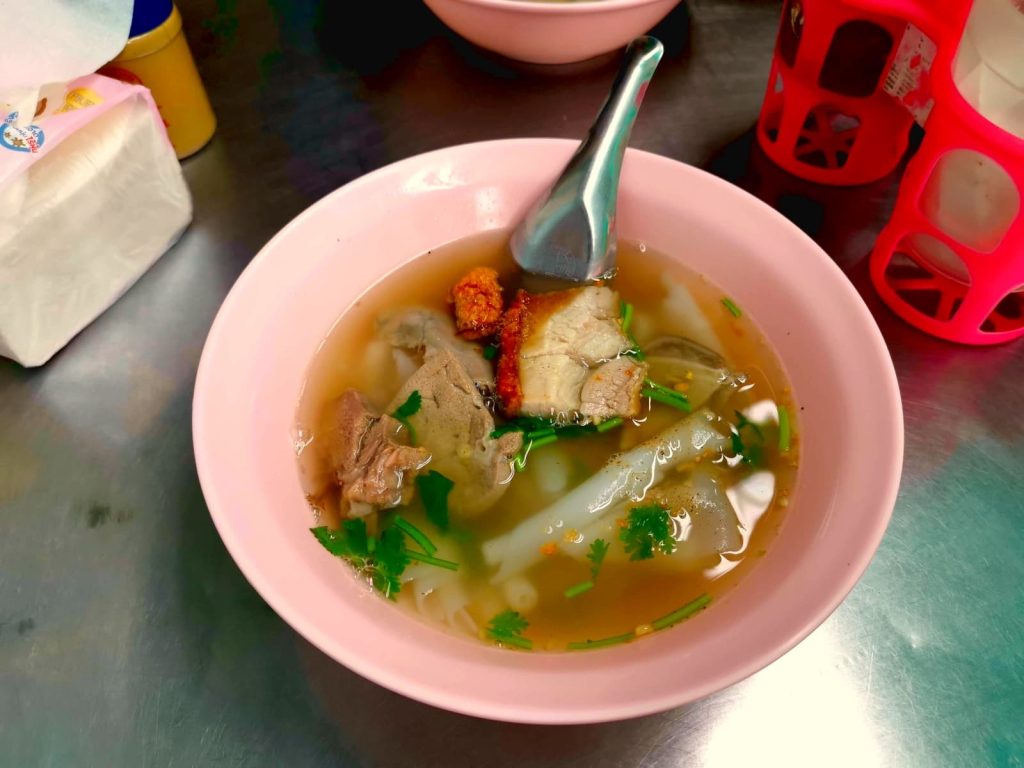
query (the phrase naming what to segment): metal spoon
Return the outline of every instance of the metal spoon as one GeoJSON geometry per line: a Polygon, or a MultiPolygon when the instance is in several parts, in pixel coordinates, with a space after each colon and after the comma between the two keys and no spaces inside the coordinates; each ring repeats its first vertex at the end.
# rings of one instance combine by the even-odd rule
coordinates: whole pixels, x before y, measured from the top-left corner
{"type": "Polygon", "coordinates": [[[593,281],[614,271],[616,255],[616,203],[621,167],[631,131],[648,84],[663,54],[663,44],[651,36],[636,38],[627,48],[624,61],[605,103],[587,135],[552,188],[535,203],[513,234],[511,244],[513,258],[527,272],[577,282],[593,281]]]}

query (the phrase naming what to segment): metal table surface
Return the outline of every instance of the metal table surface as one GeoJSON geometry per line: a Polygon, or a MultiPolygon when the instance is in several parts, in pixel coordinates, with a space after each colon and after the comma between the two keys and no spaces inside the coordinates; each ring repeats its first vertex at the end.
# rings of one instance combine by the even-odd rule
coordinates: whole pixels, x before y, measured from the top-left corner
{"type": "Polygon", "coordinates": [[[185,0],[186,29],[221,122],[214,143],[184,165],[195,199],[195,221],[185,236],[118,302],[41,370],[0,362],[0,766],[96,765],[655,766],[764,764],[798,766],[1024,766],[1024,345],[966,349],[927,338],[899,321],[873,296],[864,261],[894,199],[895,178],[861,188],[829,189],[798,182],[768,163],[751,141],[767,75],[780,4],[772,0],[691,0],[656,29],[669,48],[633,135],[634,145],[709,169],[774,204],[813,236],[842,265],[871,307],[893,352],[904,399],[907,439],[903,484],[891,526],[866,576],[836,613],[795,650],[750,679],[694,705],[638,720],[596,726],[549,728],[503,724],[454,715],[403,698],[362,679],[314,649],[271,611],[242,577],[219,540],[202,500],[193,461],[189,418],[194,377],[204,338],[219,304],[242,268],[275,231],[317,198],[367,171],[421,151],[468,141],[511,136],[580,136],[598,107],[616,65],[611,59],[555,70],[510,64],[478,51],[448,32],[417,1],[381,0],[361,4],[358,17],[335,0],[185,0]]]}

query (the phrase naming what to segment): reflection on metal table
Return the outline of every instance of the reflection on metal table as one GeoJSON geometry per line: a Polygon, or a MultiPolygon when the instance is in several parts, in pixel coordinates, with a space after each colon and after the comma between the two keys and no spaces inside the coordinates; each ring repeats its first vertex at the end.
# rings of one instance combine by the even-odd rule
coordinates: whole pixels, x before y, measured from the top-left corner
{"type": "Polygon", "coordinates": [[[792,652],[749,680],[688,707],[630,722],[550,729],[488,722],[434,710],[368,683],[313,648],[267,608],[231,562],[206,512],[191,455],[190,408],[195,371],[206,332],[221,301],[239,272],[272,234],[311,202],[359,175],[397,159],[445,145],[518,135],[578,137],[590,122],[617,64],[613,57],[555,71],[505,62],[460,42],[415,1],[385,0],[365,4],[357,17],[343,2],[182,2],[189,37],[220,119],[218,137],[184,166],[197,206],[191,230],[117,303],[41,370],[0,363],[0,764],[7,765],[400,765],[729,766],[747,762],[793,766],[1021,766],[1024,758],[1024,347],[963,348],[930,339],[900,322],[873,296],[865,259],[894,199],[896,178],[857,188],[824,188],[800,182],[772,166],[752,143],[780,8],[769,0],[690,0],[654,30],[668,48],[631,144],[709,169],[771,203],[815,238],[846,271],[873,311],[892,350],[904,397],[907,441],[903,486],[889,531],[864,579],[831,618],[792,652]]]}

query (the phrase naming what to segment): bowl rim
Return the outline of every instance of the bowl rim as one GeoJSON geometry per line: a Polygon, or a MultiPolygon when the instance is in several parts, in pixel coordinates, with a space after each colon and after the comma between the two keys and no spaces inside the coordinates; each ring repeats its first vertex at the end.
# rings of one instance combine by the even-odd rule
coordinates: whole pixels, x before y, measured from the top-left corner
{"type": "Polygon", "coordinates": [[[210,368],[230,317],[249,283],[276,251],[279,242],[341,194],[351,195],[383,176],[396,174],[457,153],[516,146],[563,149],[574,148],[579,142],[557,138],[516,138],[474,142],[427,151],[386,165],[346,183],[300,212],[265,244],[237,278],[218,311],[205,342],[197,373],[193,399],[193,442],[198,476],[213,522],[232,559],[264,600],[295,630],[325,654],[373,682],[415,700],[461,714],[511,722],[538,724],[577,724],[607,722],[657,713],[697,700],[738,683],[784,655],[818,628],[846,598],[873,559],[892,515],[899,489],[904,452],[903,410],[896,373],[881,331],[859,293],[835,262],[798,227],[761,200],[742,189],[702,169],[651,152],[630,148],[628,154],[645,157],[644,162],[683,167],[706,183],[729,189],[725,192],[756,206],[806,245],[838,280],[836,289],[849,294],[886,376],[880,385],[886,404],[894,409],[883,444],[893,447],[893,460],[884,478],[876,478],[879,512],[865,529],[857,557],[849,562],[844,576],[787,630],[783,639],[750,655],[700,688],[680,688],[678,692],[621,704],[597,704],[564,711],[545,705],[529,706],[521,703],[487,702],[438,690],[410,676],[403,677],[390,672],[387,664],[348,652],[336,638],[303,621],[255,558],[251,558],[241,542],[241,534],[233,528],[232,516],[210,501],[218,498],[204,419],[208,408],[206,397],[217,387],[210,368]]]}
{"type": "Polygon", "coordinates": [[[499,10],[518,11],[529,14],[548,15],[578,15],[604,11],[613,11],[658,4],[670,4],[674,6],[682,2],[682,0],[577,0],[573,2],[545,2],[545,0],[428,0],[429,3],[438,2],[448,2],[499,10]]]}

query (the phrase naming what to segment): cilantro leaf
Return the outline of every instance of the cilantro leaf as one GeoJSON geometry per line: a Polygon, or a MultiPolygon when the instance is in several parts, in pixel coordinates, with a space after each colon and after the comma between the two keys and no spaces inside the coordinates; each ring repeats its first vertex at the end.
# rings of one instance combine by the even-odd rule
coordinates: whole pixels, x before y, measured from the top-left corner
{"type": "Polygon", "coordinates": [[[529,626],[529,622],[516,611],[508,610],[490,619],[488,630],[498,634],[509,634],[513,635],[520,634],[529,626]]]}
{"type": "Polygon", "coordinates": [[[591,563],[591,579],[596,580],[603,563],[604,558],[609,548],[608,542],[601,538],[597,538],[591,543],[587,558],[591,563]]]}
{"type": "Polygon", "coordinates": [[[361,517],[354,519],[345,519],[342,523],[342,530],[346,538],[349,547],[353,555],[364,557],[369,556],[370,552],[366,523],[361,517]]]}
{"type": "Polygon", "coordinates": [[[497,615],[490,620],[487,629],[487,636],[501,644],[514,646],[524,649],[532,649],[532,641],[522,637],[522,633],[530,624],[517,611],[507,610],[497,615]]]}
{"type": "Polygon", "coordinates": [[[741,412],[737,410],[734,412],[737,418],[736,428],[740,431],[745,428],[750,428],[756,435],[759,440],[764,440],[764,435],[760,426],[756,423],[751,421],[741,412]]]}
{"type": "Polygon", "coordinates": [[[330,529],[325,526],[321,526],[314,528],[310,528],[311,532],[326,550],[333,555],[344,558],[353,558],[354,554],[348,542],[346,534],[344,530],[334,530],[330,529]]]}
{"type": "Polygon", "coordinates": [[[641,560],[653,558],[656,550],[669,555],[676,549],[676,543],[672,535],[672,527],[668,509],[656,503],[633,508],[629,513],[626,526],[620,530],[619,536],[631,560],[641,560]]]}
{"type": "Polygon", "coordinates": [[[730,435],[731,447],[735,455],[742,456],[743,464],[757,465],[761,462],[763,455],[764,434],[762,428],[757,424],[751,421],[740,411],[735,411],[737,422],[730,435]],[[752,437],[746,441],[742,438],[744,429],[752,433],[752,437]]]}
{"type": "Polygon", "coordinates": [[[394,527],[390,527],[381,532],[374,554],[374,559],[371,576],[374,587],[389,599],[394,599],[401,587],[400,577],[410,561],[405,548],[404,536],[400,529],[394,527]]]}
{"type": "Polygon", "coordinates": [[[593,539],[586,557],[591,563],[590,571],[591,575],[590,579],[567,588],[564,592],[565,597],[570,599],[578,596],[588,591],[593,588],[604,559],[609,547],[608,542],[601,538],[593,539]]]}
{"type": "Polygon", "coordinates": [[[762,463],[763,455],[763,446],[759,444],[754,444],[746,446],[743,457],[743,463],[754,466],[760,465],[762,463]]]}
{"type": "Polygon", "coordinates": [[[400,529],[392,527],[384,530],[378,540],[368,537],[365,520],[358,518],[344,520],[340,529],[332,530],[323,526],[310,530],[328,552],[345,560],[359,572],[369,577],[374,588],[390,599],[394,599],[401,587],[400,576],[410,561],[405,549],[404,536],[400,529]]]}
{"type": "Polygon", "coordinates": [[[391,416],[403,424],[409,432],[410,442],[416,444],[416,433],[409,420],[409,417],[413,416],[420,410],[422,403],[422,396],[418,390],[413,390],[405,401],[391,413],[391,416]]]}
{"type": "Polygon", "coordinates": [[[395,418],[401,420],[416,414],[420,410],[422,403],[422,396],[418,390],[413,390],[408,397],[405,402],[400,405],[391,415],[395,418]]]}
{"type": "Polygon", "coordinates": [[[425,509],[427,518],[441,531],[447,531],[449,524],[448,496],[454,485],[453,481],[437,471],[432,470],[427,473],[416,477],[415,482],[425,509]]]}

